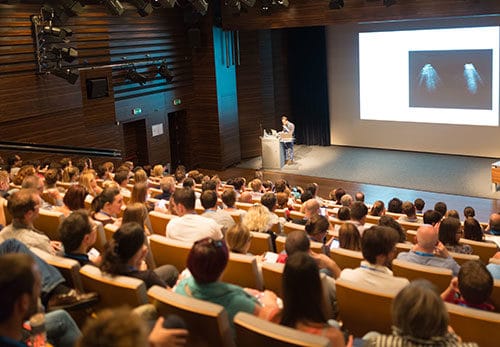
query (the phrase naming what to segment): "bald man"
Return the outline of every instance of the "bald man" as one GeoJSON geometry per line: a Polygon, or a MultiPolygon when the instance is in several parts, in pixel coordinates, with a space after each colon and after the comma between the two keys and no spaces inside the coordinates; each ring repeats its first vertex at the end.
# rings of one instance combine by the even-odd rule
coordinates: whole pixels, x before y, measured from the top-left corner
{"type": "Polygon", "coordinates": [[[416,238],[418,243],[408,252],[403,252],[398,255],[397,259],[424,265],[446,268],[452,270],[453,276],[457,276],[460,269],[459,265],[455,261],[449,254],[444,245],[438,240],[438,232],[432,225],[424,224],[418,228],[416,238]]]}
{"type": "Polygon", "coordinates": [[[487,227],[487,232],[493,235],[495,235],[500,236],[500,213],[494,213],[490,215],[488,229],[487,227]]]}
{"type": "Polygon", "coordinates": [[[303,211],[305,216],[303,218],[299,219],[293,219],[292,222],[297,224],[304,225],[305,225],[310,218],[315,215],[319,215],[320,206],[319,202],[315,199],[309,199],[302,205],[303,211]]]}

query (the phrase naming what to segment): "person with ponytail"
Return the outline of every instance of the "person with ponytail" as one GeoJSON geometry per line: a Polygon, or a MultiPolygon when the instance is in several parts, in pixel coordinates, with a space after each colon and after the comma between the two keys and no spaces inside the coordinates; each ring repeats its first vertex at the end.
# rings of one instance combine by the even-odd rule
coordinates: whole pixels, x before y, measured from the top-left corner
{"type": "Polygon", "coordinates": [[[104,225],[108,224],[112,224],[116,222],[120,213],[121,213],[121,208],[123,204],[123,198],[121,194],[119,189],[115,187],[104,188],[103,192],[93,199],[91,206],[92,214],[91,212],[91,217],[95,220],[100,222],[104,225]]]}
{"type": "Polygon", "coordinates": [[[178,271],[173,265],[163,265],[153,270],[148,269],[144,261],[148,251],[143,227],[140,224],[133,222],[122,224],[120,228],[114,233],[111,241],[106,244],[101,265],[101,270],[111,275],[120,275],[134,277],[143,280],[148,288],[157,285],[164,287],[175,285],[178,277],[178,271]]]}

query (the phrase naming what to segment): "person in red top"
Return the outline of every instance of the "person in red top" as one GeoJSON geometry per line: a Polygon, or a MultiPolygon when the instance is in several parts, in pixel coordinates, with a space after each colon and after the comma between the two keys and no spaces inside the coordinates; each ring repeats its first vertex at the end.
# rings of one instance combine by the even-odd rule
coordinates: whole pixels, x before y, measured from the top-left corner
{"type": "Polygon", "coordinates": [[[460,269],[458,276],[452,279],[449,286],[441,295],[442,299],[447,302],[463,306],[489,311],[494,311],[495,307],[489,302],[490,296],[492,292],[494,283],[493,281],[493,277],[482,262],[476,260],[472,260],[463,264],[460,269]]]}

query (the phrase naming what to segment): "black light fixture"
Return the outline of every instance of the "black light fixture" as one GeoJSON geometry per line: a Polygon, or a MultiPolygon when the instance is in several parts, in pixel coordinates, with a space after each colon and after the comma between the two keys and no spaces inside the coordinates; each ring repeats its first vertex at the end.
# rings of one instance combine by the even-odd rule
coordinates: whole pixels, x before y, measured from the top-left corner
{"type": "Polygon", "coordinates": [[[173,82],[172,81],[174,76],[173,72],[169,69],[166,62],[164,61],[159,65],[158,70],[158,74],[164,78],[166,79],[167,83],[173,82]]]}
{"type": "Polygon", "coordinates": [[[68,68],[61,67],[57,67],[49,71],[50,73],[67,81],[71,84],[75,84],[79,77],[79,73],[78,70],[72,70],[68,68]]]}
{"type": "Polygon", "coordinates": [[[72,30],[68,28],[52,26],[53,25],[47,25],[42,28],[42,33],[48,35],[52,36],[59,39],[64,39],[67,37],[72,36],[72,30]]]}
{"type": "Polygon", "coordinates": [[[69,16],[76,16],[82,13],[83,11],[83,6],[80,1],[76,0],[57,0],[56,3],[60,5],[69,16]]]}
{"type": "Polygon", "coordinates": [[[208,9],[208,2],[207,4],[206,0],[188,0],[193,6],[196,10],[196,11],[202,15],[205,15],[208,9]]]}
{"type": "Polygon", "coordinates": [[[121,16],[123,14],[125,9],[119,0],[102,0],[102,2],[109,12],[113,15],[117,16],[121,16]]]}
{"type": "Polygon", "coordinates": [[[250,7],[254,7],[256,2],[256,0],[241,0],[241,4],[242,3],[247,6],[250,7]]]}
{"type": "Polygon", "coordinates": [[[153,8],[150,2],[146,2],[145,0],[128,0],[129,4],[130,3],[137,8],[137,11],[141,17],[144,17],[149,15],[153,12],[153,8]]]}
{"type": "Polygon", "coordinates": [[[281,7],[288,7],[289,5],[289,0],[276,0],[276,2],[273,1],[273,4],[275,4],[281,7]]]}
{"type": "Polygon", "coordinates": [[[78,59],[78,52],[75,48],[71,47],[64,47],[52,46],[48,51],[54,55],[56,59],[62,59],[67,62],[69,63],[73,62],[77,57],[78,59]]]}
{"type": "Polygon", "coordinates": [[[135,83],[139,83],[140,85],[144,85],[149,80],[147,76],[136,71],[135,67],[134,67],[127,69],[127,73],[126,78],[132,82],[135,83]]]}
{"type": "Polygon", "coordinates": [[[175,6],[176,0],[152,0],[151,3],[154,8],[172,8],[175,6]]]}
{"type": "Polygon", "coordinates": [[[241,4],[240,0],[225,0],[225,3],[226,7],[230,9],[232,14],[235,15],[239,14],[241,10],[241,4]]]}
{"type": "Polygon", "coordinates": [[[342,9],[344,6],[344,0],[330,0],[329,4],[329,8],[332,9],[342,9]]]}
{"type": "Polygon", "coordinates": [[[383,0],[383,5],[387,7],[389,7],[395,4],[396,2],[396,0],[383,0]]]}

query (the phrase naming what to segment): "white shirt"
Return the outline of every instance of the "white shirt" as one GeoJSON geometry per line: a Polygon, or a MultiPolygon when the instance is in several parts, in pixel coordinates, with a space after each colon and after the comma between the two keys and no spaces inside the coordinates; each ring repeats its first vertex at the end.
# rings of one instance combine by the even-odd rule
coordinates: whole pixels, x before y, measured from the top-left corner
{"type": "Polygon", "coordinates": [[[390,269],[384,266],[371,264],[366,261],[362,261],[360,267],[355,269],[346,269],[342,270],[340,277],[342,279],[379,289],[398,292],[409,283],[408,279],[400,277],[395,277],[390,269]]]}
{"type": "Polygon", "coordinates": [[[166,237],[172,239],[188,243],[193,243],[201,239],[208,237],[218,240],[223,238],[220,225],[213,220],[196,214],[187,214],[181,217],[172,219],[167,225],[166,230],[166,237]]]}

